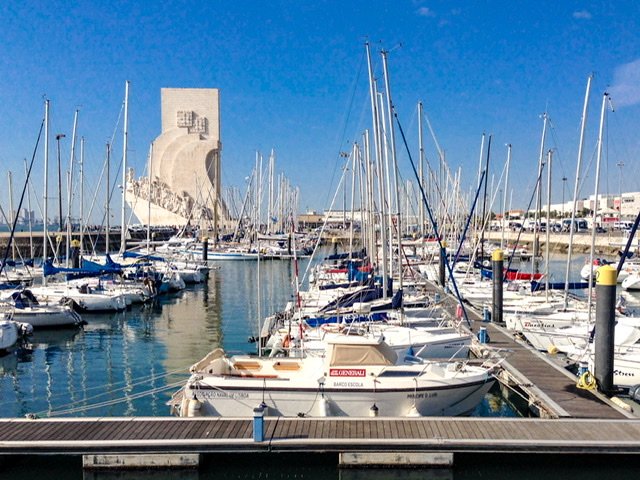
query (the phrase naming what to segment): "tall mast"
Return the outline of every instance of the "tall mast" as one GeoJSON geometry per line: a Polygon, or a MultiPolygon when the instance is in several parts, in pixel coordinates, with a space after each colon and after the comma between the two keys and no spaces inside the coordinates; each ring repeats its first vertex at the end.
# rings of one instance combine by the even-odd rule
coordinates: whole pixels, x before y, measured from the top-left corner
{"type": "MultiPolygon", "coordinates": [[[[44,144],[45,142],[44,151],[44,186],[43,209],[43,255],[42,253],[43,263],[47,260],[48,234],[48,175],[49,153],[49,110],[50,102],[47,98],[45,101],[45,137],[44,144]]],[[[43,270],[43,285],[46,285],[46,277],[43,270]]]]}
{"type": "Polygon", "coordinates": [[[70,244],[72,236],[71,219],[73,183],[73,169],[75,153],[76,135],[78,116],[79,111],[75,110],[72,134],[71,147],[69,165],[69,169],[67,189],[67,205],[66,228],[67,235],[65,244],[66,246],[65,255],[67,267],[70,267],[70,244]]]}
{"type": "Polygon", "coordinates": [[[504,250],[504,243],[505,223],[507,211],[507,198],[509,178],[509,172],[510,168],[511,156],[512,145],[508,143],[507,148],[506,173],[503,200],[503,210],[501,242],[500,245],[501,250],[504,250]]]}
{"type": "Polygon", "coordinates": [[[550,262],[550,233],[551,227],[550,223],[551,211],[551,194],[552,172],[551,165],[552,167],[552,156],[553,152],[550,148],[547,155],[547,197],[546,227],[545,232],[546,237],[545,242],[546,243],[545,250],[545,283],[546,287],[545,290],[546,300],[548,300],[550,269],[549,270],[550,262]]]}
{"type": "Polygon", "coordinates": [[[568,303],[568,292],[569,282],[570,264],[571,260],[574,230],[574,224],[576,213],[576,201],[577,201],[581,167],[584,145],[584,140],[586,125],[588,110],[588,106],[591,84],[593,75],[588,76],[586,90],[585,94],[581,124],[577,164],[576,169],[576,176],[574,185],[573,202],[571,220],[569,231],[569,241],[565,274],[564,307],[566,310],[568,303]]]}
{"type": "Polygon", "coordinates": [[[126,80],[125,85],[124,116],[123,141],[122,180],[122,197],[121,220],[120,254],[124,253],[126,246],[126,222],[125,207],[126,203],[125,201],[127,185],[127,161],[128,139],[128,106],[129,88],[130,82],[126,80]]]}
{"type": "Polygon", "coordinates": [[[27,202],[28,200],[27,214],[29,230],[30,257],[29,258],[33,260],[34,256],[34,251],[32,229],[32,215],[31,198],[31,194],[29,186],[30,181],[29,176],[29,171],[26,158],[24,159],[25,173],[25,178],[27,178],[27,202]]]}
{"type": "Polygon", "coordinates": [[[541,176],[544,163],[544,153],[548,116],[545,111],[543,114],[543,125],[542,136],[540,145],[537,180],[536,185],[536,196],[537,194],[536,206],[534,214],[534,230],[532,264],[532,273],[538,273],[537,263],[537,259],[540,255],[539,248],[538,224],[541,207],[541,176]]]}
{"type": "Polygon", "coordinates": [[[147,254],[150,254],[150,242],[151,234],[150,230],[151,226],[151,210],[152,186],[151,175],[152,169],[153,147],[153,143],[151,143],[149,148],[148,161],[148,165],[147,174],[148,174],[147,211],[148,216],[147,223],[147,235],[146,242],[147,254]]]}
{"type": "MultiPolygon", "coordinates": [[[[12,172],[8,170],[8,177],[9,199],[9,220],[12,229],[15,222],[15,216],[13,202],[13,189],[12,172]]],[[[15,241],[12,241],[12,260],[15,261],[15,241]]]]}
{"type": "Polygon", "coordinates": [[[81,137],[80,148],[80,162],[79,164],[80,170],[79,174],[80,178],[80,240],[79,238],[81,251],[83,248],[83,242],[85,221],[84,214],[84,149],[85,141],[84,137],[81,137]]]}
{"type": "Polygon", "coordinates": [[[592,304],[593,274],[594,276],[593,262],[595,246],[596,222],[598,206],[599,184],[600,170],[601,164],[604,126],[606,109],[606,105],[609,95],[606,91],[603,95],[600,117],[600,121],[598,139],[597,155],[595,179],[594,194],[594,201],[592,217],[591,242],[590,255],[590,263],[588,295],[588,310],[590,315],[592,304]]]}
{"type": "MultiPolygon", "coordinates": [[[[423,190],[425,189],[424,180],[424,173],[423,169],[424,161],[424,154],[423,131],[422,121],[423,109],[423,105],[421,101],[418,104],[418,129],[419,151],[419,179],[420,185],[423,190]]],[[[420,229],[421,238],[424,238],[425,232],[425,216],[424,205],[422,201],[419,201],[419,207],[420,229]]]]}
{"type": "MultiPolygon", "coordinates": [[[[402,231],[400,209],[400,196],[398,178],[398,170],[395,140],[395,132],[393,120],[393,107],[390,86],[387,59],[388,52],[384,50],[381,53],[382,57],[386,96],[387,115],[389,122],[389,126],[391,154],[391,159],[394,179],[395,199],[396,226],[398,237],[397,246],[398,244],[398,257],[399,289],[403,289],[403,272],[402,265],[403,261],[402,240],[402,231]]],[[[389,244],[393,245],[393,236],[389,240],[389,244]]],[[[393,259],[390,261],[393,263],[393,259]]]]}
{"type": "MultiPolygon", "coordinates": [[[[382,156],[381,151],[381,144],[379,124],[378,103],[378,97],[371,59],[369,42],[365,43],[367,57],[369,78],[370,93],[370,97],[372,112],[372,124],[373,132],[376,163],[378,163],[379,179],[382,179],[381,172],[379,165],[382,156]]],[[[387,286],[388,280],[386,275],[387,271],[386,233],[385,228],[381,225],[380,231],[381,237],[382,250],[383,284],[383,294],[386,299],[387,294],[387,286]]],[[[384,215],[382,196],[379,189],[380,208],[381,224],[385,222],[381,219],[384,215]]],[[[377,250],[377,243],[374,239],[373,247],[377,250]]],[[[377,252],[371,252],[371,253],[377,257],[377,252]]]]}
{"type": "Polygon", "coordinates": [[[105,207],[106,215],[106,222],[105,245],[105,253],[109,254],[110,240],[110,145],[108,142],[106,145],[106,203],[105,207]]]}

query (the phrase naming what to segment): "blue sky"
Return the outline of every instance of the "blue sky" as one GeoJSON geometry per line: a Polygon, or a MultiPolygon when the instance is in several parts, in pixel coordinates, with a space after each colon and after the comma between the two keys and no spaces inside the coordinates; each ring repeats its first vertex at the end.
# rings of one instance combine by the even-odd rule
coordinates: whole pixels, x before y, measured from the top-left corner
{"type": "MultiPolygon", "coordinates": [[[[539,115],[546,110],[553,125],[547,146],[554,149],[554,202],[560,202],[563,175],[571,186],[575,175],[579,127],[587,75],[594,72],[585,154],[587,165],[594,156],[602,92],[609,90],[616,111],[609,114],[601,190],[618,191],[621,171],[623,190],[640,191],[636,172],[640,141],[640,8],[636,1],[406,1],[148,1],[118,2],[84,1],[45,1],[2,2],[0,38],[0,203],[8,210],[6,172],[12,170],[16,193],[24,182],[23,158],[30,158],[43,113],[43,94],[51,100],[52,134],[66,133],[61,148],[64,165],[68,162],[73,113],[80,108],[79,133],[86,138],[88,183],[95,191],[106,144],[116,130],[114,161],[121,157],[121,132],[117,122],[124,95],[124,80],[131,80],[129,161],[139,175],[143,171],[150,142],[160,133],[160,88],[165,87],[220,88],[224,185],[242,187],[253,166],[256,149],[266,156],[272,147],[276,150],[277,168],[301,188],[300,210],[328,208],[342,161],[339,156],[370,127],[368,86],[363,54],[366,38],[372,43],[376,74],[381,76],[380,48],[388,49],[392,96],[415,156],[417,148],[416,104],[421,99],[452,170],[461,166],[466,189],[476,183],[481,133],[493,134],[492,173],[498,179],[506,157],[505,143],[513,144],[512,186],[514,206],[526,207],[534,185],[542,123],[539,115]]],[[[41,196],[42,154],[38,154],[34,181],[41,196]]],[[[588,172],[582,196],[593,191],[593,173],[588,172]]],[[[404,178],[411,178],[406,155],[399,156],[404,178]]],[[[436,152],[429,138],[426,153],[434,161],[436,152]]],[[[51,142],[51,156],[55,157],[55,141],[51,142]]]]}

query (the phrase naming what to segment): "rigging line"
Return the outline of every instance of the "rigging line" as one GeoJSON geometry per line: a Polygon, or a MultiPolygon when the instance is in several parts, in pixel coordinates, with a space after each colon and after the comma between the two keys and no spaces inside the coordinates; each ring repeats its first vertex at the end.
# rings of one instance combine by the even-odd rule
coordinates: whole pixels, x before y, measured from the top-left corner
{"type": "MultiPolygon", "coordinates": [[[[20,212],[28,184],[28,183],[41,137],[45,122],[45,120],[43,119],[40,127],[29,168],[27,173],[27,177],[23,188],[20,200],[17,211],[20,212]]],[[[18,215],[16,215],[14,219],[13,224],[11,230],[10,236],[7,242],[2,263],[0,265],[0,274],[4,269],[9,253],[12,242],[14,238],[16,228],[18,219],[18,215]]]]}
{"type": "Polygon", "coordinates": [[[175,388],[183,383],[181,380],[180,382],[176,382],[152,389],[123,397],[93,404],[86,405],[81,407],[70,408],[62,410],[47,410],[36,413],[35,416],[44,415],[51,417],[65,415],[73,413],[83,412],[89,410],[93,410],[97,408],[112,406],[125,402],[129,402],[151,395],[175,388]]]}
{"type": "MultiPolygon", "coordinates": [[[[151,376],[146,379],[140,380],[136,380],[130,383],[126,380],[114,383],[111,385],[109,390],[90,396],[69,404],[67,405],[74,405],[78,403],[86,403],[87,401],[96,399],[108,394],[120,391],[123,391],[131,387],[133,387],[181,373],[188,373],[188,370],[182,369],[176,369],[160,375],[151,376]],[[121,387],[113,389],[112,387],[120,386],[121,384],[121,387]]],[[[104,386],[97,386],[84,389],[82,393],[86,394],[87,393],[104,388],[104,386]]],[[[61,393],[50,395],[50,399],[55,399],[60,397],[64,397],[68,395],[67,393],[61,393]]]]}
{"type": "MultiPolygon", "coordinates": [[[[343,126],[339,145],[342,146],[345,142],[346,132],[353,108],[357,88],[364,64],[365,52],[362,52],[356,75],[353,82],[351,96],[347,110],[347,114],[343,126]]],[[[338,165],[339,161],[335,161],[329,185],[330,186],[332,185],[336,175],[338,165]]],[[[327,195],[324,202],[326,206],[329,199],[329,192],[332,190],[329,188],[327,191],[327,195]]],[[[340,153],[339,151],[336,160],[340,158],[340,153]]]]}
{"type": "MultiPolygon", "coordinates": [[[[419,185],[423,201],[428,214],[441,252],[444,250],[443,241],[439,233],[437,223],[436,223],[430,206],[423,188],[419,181],[419,175],[414,162],[402,127],[399,121],[398,114],[394,111],[393,113],[399,128],[409,159],[412,168],[419,185]]],[[[468,326],[471,327],[467,312],[458,289],[456,281],[453,275],[453,271],[450,262],[445,254],[444,261],[451,281],[453,286],[456,297],[462,309],[465,320],[468,326]]],[[[462,242],[465,239],[461,239],[462,242]]]]}
{"type": "MultiPolygon", "coordinates": [[[[522,234],[524,230],[524,221],[520,226],[516,240],[513,246],[512,252],[509,258],[505,272],[505,276],[503,282],[506,277],[506,273],[510,268],[512,264],[515,254],[517,248],[522,234]]],[[[527,207],[527,212],[529,212],[538,188],[540,187],[542,175],[547,162],[542,161],[542,168],[540,168],[540,172],[537,179],[532,192],[529,203],[527,207]]],[[[537,225],[533,227],[537,229],[537,225]]]]}

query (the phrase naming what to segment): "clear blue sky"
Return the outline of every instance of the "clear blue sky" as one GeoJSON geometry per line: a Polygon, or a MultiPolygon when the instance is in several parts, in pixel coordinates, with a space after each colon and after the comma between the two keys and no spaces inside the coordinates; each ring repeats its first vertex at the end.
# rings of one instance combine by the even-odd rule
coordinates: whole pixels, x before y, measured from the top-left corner
{"type": "MultiPolygon", "coordinates": [[[[43,94],[51,100],[52,134],[66,133],[62,146],[63,163],[67,165],[74,109],[80,108],[79,133],[87,139],[87,180],[94,190],[103,160],[105,143],[117,128],[114,161],[121,159],[121,127],[116,125],[123,100],[125,80],[130,80],[130,163],[141,175],[150,143],[160,132],[160,88],[165,87],[220,88],[223,153],[223,185],[243,186],[253,166],[256,149],[267,155],[271,148],[276,149],[277,167],[302,189],[301,209],[326,209],[336,185],[341,153],[370,126],[368,86],[363,55],[365,38],[372,42],[376,74],[381,75],[380,47],[388,50],[393,101],[415,153],[417,149],[416,103],[421,99],[452,169],[462,168],[465,188],[475,185],[481,134],[493,134],[492,175],[499,177],[506,155],[505,143],[513,144],[514,205],[525,207],[533,189],[542,123],[539,115],[546,109],[554,125],[547,146],[556,148],[554,202],[560,202],[562,176],[574,179],[581,111],[587,76],[594,72],[585,160],[588,164],[594,154],[602,92],[610,90],[615,110],[609,117],[601,190],[618,192],[620,168],[615,165],[623,161],[623,190],[638,191],[637,159],[640,143],[640,4],[633,0],[567,1],[430,1],[408,0],[378,1],[145,1],[117,2],[87,1],[38,1],[4,2],[0,5],[0,173],[0,202],[8,211],[6,171],[13,170],[16,193],[24,182],[23,158],[30,158],[43,113],[43,94]]],[[[41,196],[43,154],[38,154],[34,180],[41,196]]],[[[593,176],[590,172],[582,192],[584,197],[593,190],[593,176]]],[[[401,171],[410,179],[406,155],[400,155],[401,171]]],[[[426,153],[434,160],[433,142],[429,140],[426,153]]],[[[51,156],[55,159],[55,141],[51,142],[51,156]]]]}

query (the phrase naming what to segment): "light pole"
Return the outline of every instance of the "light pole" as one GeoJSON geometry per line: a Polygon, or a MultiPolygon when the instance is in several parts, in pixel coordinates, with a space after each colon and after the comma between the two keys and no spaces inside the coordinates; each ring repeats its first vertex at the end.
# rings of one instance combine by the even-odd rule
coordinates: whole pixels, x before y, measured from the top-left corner
{"type": "Polygon", "coordinates": [[[625,165],[623,161],[620,161],[615,164],[619,167],[619,220],[621,220],[622,212],[622,169],[625,165]]]}
{"type": "Polygon", "coordinates": [[[57,143],[57,154],[58,176],[58,199],[59,231],[63,231],[62,203],[61,174],[60,146],[60,139],[65,138],[65,134],[57,134],[55,138],[57,143]]]}
{"type": "Polygon", "coordinates": [[[562,187],[562,217],[564,220],[565,214],[565,193],[566,187],[567,177],[562,177],[563,186],[562,187]]]}

